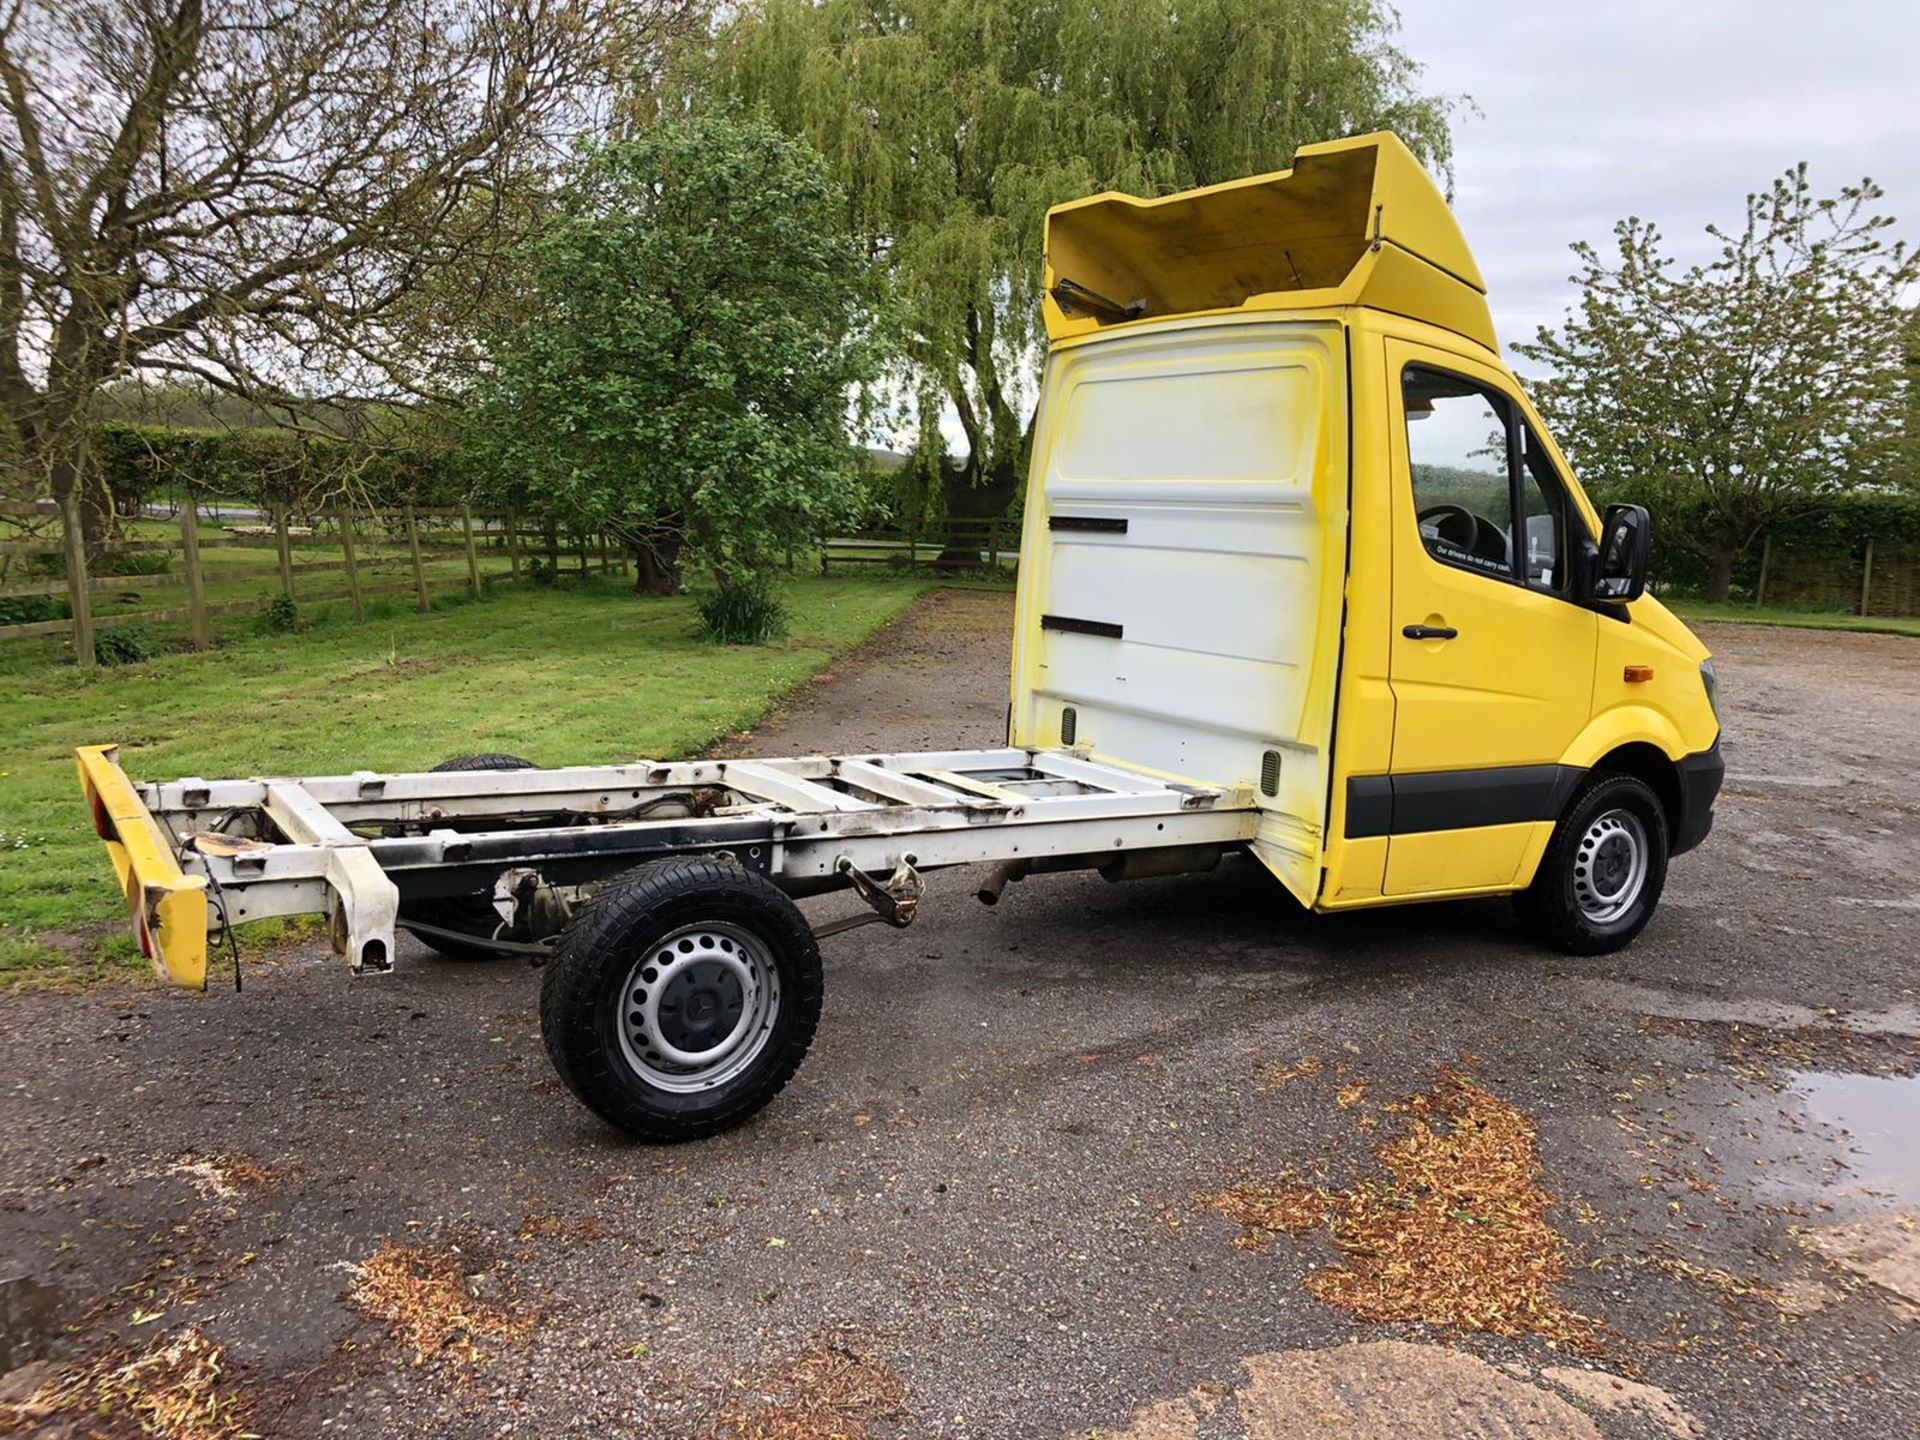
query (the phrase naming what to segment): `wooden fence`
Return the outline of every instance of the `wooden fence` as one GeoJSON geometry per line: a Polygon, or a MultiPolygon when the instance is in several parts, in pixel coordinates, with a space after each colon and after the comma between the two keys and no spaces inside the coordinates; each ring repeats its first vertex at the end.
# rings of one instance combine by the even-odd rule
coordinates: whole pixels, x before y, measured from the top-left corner
{"type": "MultiPolygon", "coordinates": [[[[1805,549],[1768,540],[1759,554],[1757,583],[1752,585],[1754,603],[1846,611],[1864,616],[1897,617],[1920,615],[1920,547],[1910,543],[1876,543],[1870,539],[1853,554],[1837,553],[1833,548],[1805,549]]],[[[951,569],[998,579],[1011,578],[1018,565],[1021,523],[1017,517],[991,520],[952,520],[921,531],[875,530],[822,539],[819,547],[822,572],[845,566],[883,566],[906,572],[923,573],[933,571],[938,556],[963,550],[972,559],[951,569]]],[[[1744,580],[1755,580],[1750,570],[1744,580]]]]}
{"type": "Polygon", "coordinates": [[[821,573],[829,573],[833,567],[879,565],[906,572],[926,572],[934,569],[937,558],[950,552],[964,552],[969,561],[952,567],[958,573],[983,573],[989,578],[1007,578],[1017,569],[1022,524],[1017,517],[986,520],[950,520],[923,531],[868,531],[822,539],[820,546],[821,573]]]}
{"type": "Polygon", "coordinates": [[[213,617],[262,612],[285,598],[300,606],[344,603],[363,621],[369,599],[408,594],[422,613],[430,608],[433,592],[466,591],[477,598],[491,582],[517,580],[541,563],[555,576],[577,565],[579,572],[627,570],[626,552],[606,535],[572,535],[505,514],[477,514],[468,508],[332,509],[296,517],[286,511],[228,518],[218,527],[207,524],[207,506],[184,505],[174,519],[148,518],[127,523],[129,535],[89,554],[73,503],[58,511],[30,503],[0,502],[0,521],[13,538],[0,540],[0,600],[47,596],[49,610],[64,598],[68,615],[0,625],[0,641],[71,634],[75,659],[84,668],[95,664],[95,635],[101,628],[130,624],[183,624],[194,649],[209,649],[213,617]]]}
{"type": "Polygon", "coordinates": [[[1888,618],[1920,615],[1920,547],[1910,543],[1877,544],[1871,537],[1853,554],[1836,554],[1833,548],[1801,549],[1789,543],[1776,544],[1770,537],[1762,544],[1754,603],[1848,611],[1858,615],[1888,618]]]}

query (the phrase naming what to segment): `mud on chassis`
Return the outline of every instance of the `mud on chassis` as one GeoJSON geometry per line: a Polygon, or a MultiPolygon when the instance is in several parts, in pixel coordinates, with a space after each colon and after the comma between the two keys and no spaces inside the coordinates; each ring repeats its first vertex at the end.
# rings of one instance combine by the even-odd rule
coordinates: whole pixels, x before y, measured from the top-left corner
{"type": "Polygon", "coordinates": [[[737,1124],[773,1099],[804,1059],[819,1017],[824,982],[818,940],[861,923],[910,924],[923,889],[923,870],[994,861],[980,896],[991,904],[1007,881],[1036,870],[1097,868],[1112,880],[1206,869],[1253,838],[1257,814],[1250,792],[1184,784],[1065,751],[1013,749],[541,769],[510,755],[466,756],[425,773],[136,784],[121,771],[114,746],[80,751],[81,784],[120,876],[143,953],[174,984],[205,985],[209,944],[246,921],[287,914],[325,913],[334,945],[358,975],[389,971],[398,927],[455,961],[519,955],[544,966],[540,1020],[550,1058],[575,1096],[608,1122],[645,1139],[704,1137],[737,1124]],[[794,899],[848,887],[871,912],[812,927],[794,899]]]}

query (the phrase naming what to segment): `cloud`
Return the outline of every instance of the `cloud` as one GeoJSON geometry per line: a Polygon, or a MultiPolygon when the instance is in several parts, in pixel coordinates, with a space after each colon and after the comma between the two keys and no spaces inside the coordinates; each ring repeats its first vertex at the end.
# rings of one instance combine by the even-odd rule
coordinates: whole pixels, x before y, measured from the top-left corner
{"type": "Polygon", "coordinates": [[[1677,254],[1690,261],[1712,253],[1706,223],[1737,224],[1746,196],[1800,160],[1809,161],[1815,188],[1826,193],[1870,175],[1888,192],[1883,211],[1902,218],[1900,234],[1920,234],[1920,107],[1913,104],[1914,57],[1920,54],[1920,9],[1902,3],[1834,0],[1815,6],[1776,0],[1618,0],[1607,6],[1542,5],[1536,0],[1401,0],[1402,44],[1425,68],[1424,85],[1439,93],[1470,96],[1482,113],[1460,115],[1455,126],[1455,207],[1488,284],[1496,324],[1505,342],[1531,337],[1536,325],[1557,322],[1572,298],[1568,245],[1579,239],[1604,244],[1616,220],[1635,214],[1659,224],[1677,254]]]}

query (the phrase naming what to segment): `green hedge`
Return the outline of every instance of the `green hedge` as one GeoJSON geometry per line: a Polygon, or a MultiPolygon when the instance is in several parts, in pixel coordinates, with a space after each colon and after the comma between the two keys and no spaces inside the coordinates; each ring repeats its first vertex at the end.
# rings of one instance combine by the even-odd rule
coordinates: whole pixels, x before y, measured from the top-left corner
{"type": "MultiPolygon", "coordinates": [[[[1883,557],[1903,548],[1920,547],[1920,492],[1857,492],[1823,498],[1800,514],[1772,528],[1771,537],[1775,558],[1790,555],[1803,567],[1822,563],[1855,575],[1868,538],[1883,557]]],[[[1650,573],[1663,585],[1688,592],[1705,587],[1707,562],[1686,546],[1684,536],[1707,527],[1705,511],[1664,507],[1653,514],[1653,540],[1650,573]]],[[[1758,582],[1763,546],[1759,539],[1735,563],[1733,580],[1736,590],[1751,594],[1758,582]]]]}
{"type": "Polygon", "coordinates": [[[91,447],[101,478],[123,512],[190,488],[202,495],[271,505],[305,503],[346,489],[377,504],[453,505],[471,496],[479,480],[478,468],[459,450],[420,443],[372,446],[275,429],[205,430],[111,422],[95,426],[91,447]]]}
{"type": "Polygon", "coordinates": [[[1838,557],[1856,555],[1871,538],[1878,548],[1920,544],[1920,493],[1855,493],[1827,498],[1813,511],[1772,531],[1775,547],[1790,548],[1797,554],[1825,553],[1838,557]]]}

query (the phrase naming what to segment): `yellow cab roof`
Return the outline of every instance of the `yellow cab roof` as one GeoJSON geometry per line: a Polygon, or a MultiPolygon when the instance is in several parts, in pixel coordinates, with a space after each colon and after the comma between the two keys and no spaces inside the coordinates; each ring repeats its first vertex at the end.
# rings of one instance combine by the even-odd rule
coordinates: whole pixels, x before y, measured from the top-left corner
{"type": "Polygon", "coordinates": [[[1392,133],[1381,132],[1305,147],[1296,153],[1293,169],[1150,199],[1110,192],[1054,207],[1047,216],[1044,314],[1051,341],[1118,326],[1213,312],[1367,306],[1435,324],[1498,350],[1481,274],[1440,189],[1403,142],[1392,133]]]}

